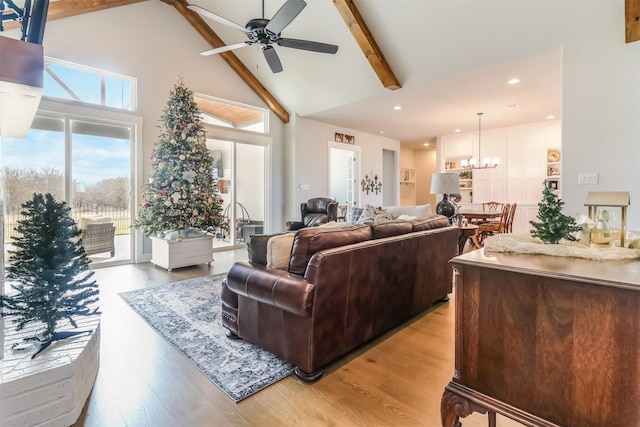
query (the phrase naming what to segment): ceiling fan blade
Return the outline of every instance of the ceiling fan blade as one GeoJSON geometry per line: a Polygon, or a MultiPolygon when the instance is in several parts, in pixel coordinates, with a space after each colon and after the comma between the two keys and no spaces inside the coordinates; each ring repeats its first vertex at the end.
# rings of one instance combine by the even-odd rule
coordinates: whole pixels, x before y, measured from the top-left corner
{"type": "Polygon", "coordinates": [[[277,54],[275,50],[272,46],[266,46],[262,48],[266,60],[273,73],[278,73],[283,71],[281,63],[277,54]]]}
{"type": "Polygon", "coordinates": [[[334,54],[338,51],[338,46],[319,42],[287,38],[281,38],[277,41],[278,45],[285,47],[323,53],[334,54]]]}
{"type": "Polygon", "coordinates": [[[195,5],[189,5],[187,8],[205,17],[225,25],[229,26],[245,33],[248,32],[246,28],[238,24],[223,17],[213,13],[199,6],[195,5]]]}
{"type": "Polygon", "coordinates": [[[240,42],[233,44],[224,46],[212,49],[206,51],[200,52],[200,55],[207,56],[233,50],[247,46],[251,44],[250,42],[240,42]]]}
{"type": "Polygon", "coordinates": [[[280,34],[284,28],[288,26],[295,18],[306,6],[305,0],[287,0],[285,4],[278,10],[266,26],[265,30],[274,34],[280,34]]]}

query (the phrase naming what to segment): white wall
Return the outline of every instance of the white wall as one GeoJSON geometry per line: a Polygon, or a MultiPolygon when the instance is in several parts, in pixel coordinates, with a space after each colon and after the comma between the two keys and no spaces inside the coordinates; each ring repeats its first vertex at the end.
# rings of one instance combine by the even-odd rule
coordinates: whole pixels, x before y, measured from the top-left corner
{"type": "MultiPolygon", "coordinates": [[[[563,48],[562,80],[563,84],[563,104],[562,119],[563,159],[562,192],[565,203],[565,213],[588,212],[583,203],[589,191],[630,191],[631,205],[628,210],[628,230],[640,231],[640,42],[625,44],[624,1],[613,2],[618,9],[618,21],[609,29],[566,44],[563,48]],[[578,185],[578,174],[584,172],[595,172],[599,174],[599,183],[595,185],[578,185]]],[[[618,209],[615,217],[620,216],[618,209]]]]}
{"type": "MultiPolygon", "coordinates": [[[[198,54],[203,42],[199,35],[173,7],[159,1],[150,1],[48,22],[43,43],[46,56],[118,73],[137,78],[138,90],[138,109],[135,114],[143,117],[143,174],[145,178],[151,174],[150,155],[159,133],[159,121],[171,89],[181,75],[192,91],[255,106],[267,107],[258,97],[222,59],[216,56],[203,57],[198,54]]],[[[284,220],[282,215],[284,171],[283,164],[284,126],[274,114],[270,113],[270,135],[273,141],[270,154],[273,170],[269,172],[273,211],[270,216],[271,222],[279,225],[284,220]]],[[[145,247],[145,253],[150,252],[150,247],[145,247]]],[[[209,131],[208,137],[216,137],[209,131]]]]}
{"type": "MultiPolygon", "coordinates": [[[[400,141],[388,138],[369,134],[300,117],[295,118],[294,138],[290,147],[294,161],[292,177],[294,200],[287,205],[288,218],[295,220],[300,216],[299,205],[310,198],[328,195],[328,156],[327,141],[333,141],[336,132],[355,136],[355,145],[362,147],[362,151],[360,160],[361,178],[373,171],[383,181],[383,149],[400,152],[400,141]],[[300,184],[309,186],[306,190],[300,189],[300,184]]],[[[383,202],[382,192],[365,194],[360,190],[360,205],[370,204],[377,206],[381,206],[383,202]]],[[[395,168],[399,174],[399,163],[395,168]]],[[[396,155],[397,162],[400,156],[396,155]]]]}

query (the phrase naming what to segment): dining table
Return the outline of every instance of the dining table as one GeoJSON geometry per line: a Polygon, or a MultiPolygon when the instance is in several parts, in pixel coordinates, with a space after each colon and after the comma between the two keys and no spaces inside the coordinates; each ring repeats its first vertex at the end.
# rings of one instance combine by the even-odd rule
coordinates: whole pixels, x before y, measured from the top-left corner
{"type": "MultiPolygon", "coordinates": [[[[461,215],[465,218],[471,223],[477,225],[499,217],[502,215],[502,212],[486,211],[481,212],[479,211],[459,211],[456,215],[461,215]]],[[[477,234],[472,235],[467,237],[471,242],[475,248],[481,248],[482,246],[477,234]]],[[[461,246],[464,247],[464,244],[461,246]]]]}
{"type": "Polygon", "coordinates": [[[476,211],[459,211],[456,215],[461,215],[466,218],[472,222],[475,222],[472,220],[479,220],[479,222],[485,222],[492,219],[498,218],[502,215],[501,211],[482,212],[476,211]]]}

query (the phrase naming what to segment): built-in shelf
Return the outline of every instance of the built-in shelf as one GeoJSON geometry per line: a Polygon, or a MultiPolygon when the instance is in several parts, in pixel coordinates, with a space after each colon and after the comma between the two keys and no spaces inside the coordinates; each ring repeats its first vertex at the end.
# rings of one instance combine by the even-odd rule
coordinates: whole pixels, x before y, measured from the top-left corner
{"type": "Polygon", "coordinates": [[[403,184],[415,184],[416,180],[416,169],[401,168],[400,171],[400,183],[403,184]]]}

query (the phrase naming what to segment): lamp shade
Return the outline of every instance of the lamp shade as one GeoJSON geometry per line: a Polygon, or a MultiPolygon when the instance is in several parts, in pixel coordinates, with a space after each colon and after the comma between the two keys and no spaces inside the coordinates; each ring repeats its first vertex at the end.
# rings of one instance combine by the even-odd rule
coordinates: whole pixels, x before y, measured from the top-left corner
{"type": "Polygon", "coordinates": [[[460,194],[459,175],[456,173],[433,173],[432,178],[430,192],[432,194],[460,194]]]}

